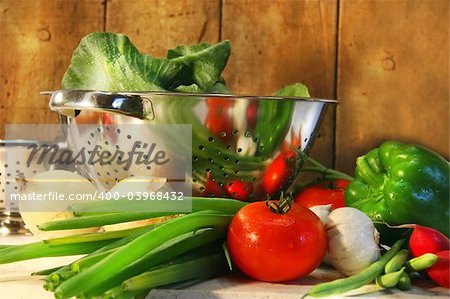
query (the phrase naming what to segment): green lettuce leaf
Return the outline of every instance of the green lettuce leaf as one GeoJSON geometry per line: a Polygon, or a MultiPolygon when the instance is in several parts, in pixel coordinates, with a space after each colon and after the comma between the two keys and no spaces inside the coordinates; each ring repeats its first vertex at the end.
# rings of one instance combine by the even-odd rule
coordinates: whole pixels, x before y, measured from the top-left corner
{"type": "Polygon", "coordinates": [[[189,71],[180,73],[178,80],[184,85],[197,84],[202,90],[206,91],[212,88],[219,79],[222,72],[225,67],[231,52],[230,41],[224,41],[213,45],[205,43],[189,46],[182,45],[167,51],[167,58],[174,62],[175,62],[185,65],[189,71]]]}
{"type": "Polygon", "coordinates": [[[299,83],[295,83],[295,84],[288,85],[282,88],[273,94],[276,96],[297,97],[310,97],[310,95],[307,87],[303,84],[299,83]]]}
{"type": "Polygon", "coordinates": [[[167,58],[156,58],[140,53],[127,36],[121,34],[107,33],[92,33],[83,38],[73,54],[71,63],[62,80],[62,86],[66,89],[87,89],[109,91],[148,91],[183,90],[193,92],[199,92],[206,91],[214,86],[216,82],[220,79],[220,75],[227,62],[230,52],[230,46],[228,41],[211,46],[205,43],[189,46],[181,46],[169,51],[167,58]],[[191,88],[194,84],[200,88],[191,88]]]}
{"type": "Polygon", "coordinates": [[[163,90],[171,85],[174,79],[183,67],[183,66],[166,59],[153,58],[145,54],[141,54],[125,35],[108,33],[93,33],[84,37],[74,52],[72,57],[71,64],[65,74],[62,81],[63,88],[68,89],[89,89],[109,91],[158,91],[163,90]]]}

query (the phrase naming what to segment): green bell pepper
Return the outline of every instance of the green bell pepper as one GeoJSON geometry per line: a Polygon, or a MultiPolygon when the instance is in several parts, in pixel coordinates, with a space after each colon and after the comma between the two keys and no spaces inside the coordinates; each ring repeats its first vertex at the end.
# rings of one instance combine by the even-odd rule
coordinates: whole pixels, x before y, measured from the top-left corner
{"type": "Polygon", "coordinates": [[[449,183],[450,163],[438,154],[422,146],[405,144],[399,142],[389,141],[384,143],[378,148],[373,149],[363,156],[358,158],[356,163],[355,178],[349,185],[345,194],[345,200],[347,205],[358,209],[364,212],[375,222],[384,222],[390,225],[417,224],[433,228],[443,233],[448,237],[450,225],[449,216],[449,183]]]}

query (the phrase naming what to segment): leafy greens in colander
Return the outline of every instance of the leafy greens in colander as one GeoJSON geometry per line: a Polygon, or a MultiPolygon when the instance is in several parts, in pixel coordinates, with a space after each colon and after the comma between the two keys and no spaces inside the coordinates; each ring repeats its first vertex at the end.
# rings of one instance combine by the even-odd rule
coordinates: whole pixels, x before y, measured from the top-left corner
{"type": "Polygon", "coordinates": [[[227,63],[230,52],[230,44],[227,40],[211,46],[206,43],[190,46],[180,46],[168,52],[167,58],[156,58],[140,53],[126,35],[109,33],[93,33],[84,37],[73,54],[71,64],[63,77],[62,84],[64,89],[84,89],[108,91],[162,91],[167,90],[200,91],[209,91],[220,79],[220,75],[227,63]]]}
{"type": "MultiPolygon", "coordinates": [[[[225,41],[212,45],[205,43],[187,46],[182,45],[168,51],[165,58],[156,58],[140,53],[126,35],[109,33],[92,33],[83,38],[74,53],[69,67],[65,74],[62,82],[63,88],[68,89],[111,91],[168,91],[198,93],[230,93],[221,75],[230,55],[230,42],[225,41]]],[[[200,181],[204,180],[204,172],[207,168],[213,175],[220,173],[228,178],[253,178],[265,165],[262,161],[270,158],[279,147],[288,132],[292,119],[294,103],[290,101],[259,101],[256,126],[250,138],[256,143],[257,149],[252,155],[241,155],[218,138],[192,113],[193,107],[197,102],[192,99],[188,101],[181,97],[173,98],[164,105],[164,123],[188,123],[192,125],[192,155],[197,158],[193,162],[193,173],[200,181]],[[219,154],[226,155],[229,159],[218,164],[210,160],[219,154]],[[235,170],[235,163],[239,163],[239,175],[235,170]],[[216,140],[215,144],[210,143],[211,138],[216,140]],[[205,143],[211,146],[204,147],[205,143]]],[[[308,89],[302,84],[297,83],[283,88],[274,94],[278,96],[286,96],[309,97],[308,89]]],[[[183,148],[183,144],[177,144],[177,138],[172,138],[175,147],[183,148]]]]}

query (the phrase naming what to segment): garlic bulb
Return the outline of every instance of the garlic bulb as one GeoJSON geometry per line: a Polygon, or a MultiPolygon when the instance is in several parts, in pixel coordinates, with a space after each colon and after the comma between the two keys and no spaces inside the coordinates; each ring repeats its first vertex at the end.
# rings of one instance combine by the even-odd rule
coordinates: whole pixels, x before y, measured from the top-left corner
{"type": "Polygon", "coordinates": [[[331,212],[331,206],[333,205],[317,205],[319,206],[314,206],[309,208],[310,210],[316,214],[324,225],[325,225],[331,212]]]}
{"type": "Polygon", "coordinates": [[[341,273],[347,276],[356,274],[367,267],[378,259],[380,255],[378,244],[379,242],[379,235],[370,218],[362,212],[354,208],[346,207],[336,209],[331,212],[325,225],[327,230],[328,242],[328,253],[331,264],[341,273]]]}
{"type": "Polygon", "coordinates": [[[91,228],[70,230],[54,231],[40,231],[37,227],[37,225],[47,222],[58,220],[66,219],[74,217],[72,213],[67,211],[67,207],[78,202],[73,199],[77,196],[93,197],[96,191],[95,186],[87,179],[77,174],[64,170],[52,170],[39,173],[29,179],[25,179],[22,187],[21,196],[29,198],[34,198],[34,200],[22,200],[18,203],[21,216],[27,227],[34,235],[42,239],[46,239],[50,238],[97,231],[99,228],[91,228]],[[39,196],[40,198],[47,196],[47,200],[38,200],[39,196]],[[57,197],[61,199],[54,200],[57,197]],[[53,200],[48,199],[53,198],[53,200]]]}
{"type": "MultiPolygon", "coordinates": [[[[309,208],[310,210],[316,214],[324,225],[325,225],[331,212],[331,206],[333,205],[317,205],[319,206],[314,206],[309,208]]],[[[330,263],[329,256],[328,251],[327,251],[322,261],[324,264],[332,266],[331,265],[331,261],[330,263]]]]}

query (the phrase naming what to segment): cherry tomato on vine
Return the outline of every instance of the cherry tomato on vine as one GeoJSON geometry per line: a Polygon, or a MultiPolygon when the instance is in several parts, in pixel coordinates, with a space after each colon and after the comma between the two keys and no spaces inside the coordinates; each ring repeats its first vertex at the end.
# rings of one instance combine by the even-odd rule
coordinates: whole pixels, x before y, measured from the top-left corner
{"type": "Polygon", "coordinates": [[[243,181],[237,180],[232,180],[226,185],[226,189],[228,193],[229,196],[235,199],[243,201],[247,201],[251,199],[250,198],[253,192],[253,187],[251,183],[243,181]]]}
{"type": "Polygon", "coordinates": [[[223,187],[219,185],[216,181],[211,178],[211,173],[207,171],[206,178],[206,182],[204,186],[204,188],[201,193],[202,196],[211,197],[222,197],[225,195],[225,191],[223,187]]]}
{"type": "Polygon", "coordinates": [[[333,180],[328,180],[324,181],[308,186],[300,191],[295,198],[295,202],[298,203],[307,208],[314,206],[321,205],[326,205],[331,204],[331,209],[333,210],[341,207],[345,207],[345,199],[344,197],[345,191],[350,182],[350,181],[343,179],[335,179],[333,180]]]}
{"type": "Polygon", "coordinates": [[[279,282],[297,279],[307,275],[318,267],[325,254],[327,247],[327,240],[325,228],[318,217],[314,213],[298,204],[292,202],[290,206],[283,203],[287,199],[281,199],[280,201],[256,202],[247,205],[238,211],[232,220],[228,230],[227,245],[233,263],[245,274],[255,279],[270,282],[279,282]]]}
{"type": "Polygon", "coordinates": [[[206,99],[206,103],[208,111],[206,116],[205,125],[215,136],[219,138],[224,142],[229,141],[232,137],[232,115],[231,111],[232,105],[232,101],[225,99],[214,98],[206,99]]]}
{"type": "Polygon", "coordinates": [[[264,176],[263,181],[263,188],[267,194],[276,194],[280,192],[284,188],[289,181],[295,169],[297,160],[297,153],[293,150],[287,150],[289,151],[282,152],[274,159],[268,167],[264,176]]]}

